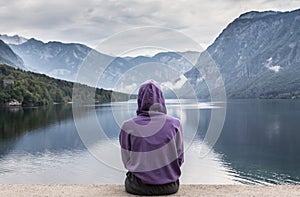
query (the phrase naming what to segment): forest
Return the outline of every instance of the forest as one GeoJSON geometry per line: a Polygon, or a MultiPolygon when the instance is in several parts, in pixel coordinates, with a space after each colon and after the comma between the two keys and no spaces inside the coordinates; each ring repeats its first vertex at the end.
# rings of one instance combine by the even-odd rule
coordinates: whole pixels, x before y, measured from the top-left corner
{"type": "MultiPolygon", "coordinates": [[[[0,65],[0,105],[3,106],[10,105],[11,102],[18,103],[23,106],[40,106],[52,104],[57,103],[66,103],[72,101],[72,92],[74,83],[58,79],[52,78],[43,74],[39,74],[14,68],[6,65],[0,65]]],[[[129,95],[124,93],[113,92],[113,91],[100,88],[95,88],[80,84],[75,84],[80,86],[89,91],[94,91],[95,95],[95,102],[103,103],[107,102],[125,100],[129,100],[129,95]]]]}

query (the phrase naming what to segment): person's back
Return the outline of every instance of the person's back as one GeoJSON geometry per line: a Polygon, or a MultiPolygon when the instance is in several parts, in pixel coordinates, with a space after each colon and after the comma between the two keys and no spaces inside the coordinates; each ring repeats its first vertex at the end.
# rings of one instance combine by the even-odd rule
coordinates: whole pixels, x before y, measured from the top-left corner
{"type": "Polygon", "coordinates": [[[119,138],[122,150],[122,159],[125,167],[128,171],[125,183],[126,192],[145,195],[158,195],[171,194],[177,192],[179,185],[179,178],[181,174],[180,166],[183,164],[183,137],[182,128],[179,120],[173,117],[167,115],[164,97],[158,84],[152,80],[141,85],[138,95],[138,102],[137,117],[124,122],[122,126],[119,138]]]}

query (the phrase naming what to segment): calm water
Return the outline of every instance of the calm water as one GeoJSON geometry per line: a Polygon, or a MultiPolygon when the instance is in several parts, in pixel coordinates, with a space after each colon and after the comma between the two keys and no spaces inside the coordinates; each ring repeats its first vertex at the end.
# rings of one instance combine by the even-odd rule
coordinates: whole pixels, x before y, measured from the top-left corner
{"type": "MultiPolygon", "coordinates": [[[[185,144],[186,148],[185,159],[181,183],[222,184],[243,183],[266,184],[300,184],[300,156],[298,152],[300,148],[300,100],[237,100],[227,102],[227,113],[224,126],[221,135],[213,149],[204,157],[200,156],[200,150],[210,150],[203,142],[203,137],[210,121],[211,109],[219,109],[220,104],[202,102],[197,105],[191,105],[187,103],[180,105],[173,101],[168,101],[168,111],[171,115],[181,118],[185,132],[185,144]],[[196,117],[200,111],[200,120],[196,117]]],[[[74,123],[71,105],[60,105],[44,108],[13,108],[0,110],[0,183],[123,183],[125,170],[120,167],[116,170],[116,166],[122,166],[120,162],[120,156],[117,139],[119,130],[118,121],[127,119],[135,114],[135,102],[116,103],[96,106],[97,119],[108,137],[94,142],[94,148],[100,150],[102,159],[98,159],[89,152],[82,143],[74,123]],[[113,151],[108,147],[114,146],[113,151]]],[[[90,127],[92,119],[91,107],[85,107],[80,117],[80,121],[90,127]]]]}

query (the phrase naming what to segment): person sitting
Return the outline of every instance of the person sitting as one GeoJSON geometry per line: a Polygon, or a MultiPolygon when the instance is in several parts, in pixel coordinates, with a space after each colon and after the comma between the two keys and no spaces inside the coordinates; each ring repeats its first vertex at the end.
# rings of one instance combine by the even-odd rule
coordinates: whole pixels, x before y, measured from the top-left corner
{"type": "Polygon", "coordinates": [[[183,131],[180,120],[168,115],[162,90],[157,82],[151,80],[143,83],[139,88],[137,102],[138,106],[136,112],[137,116],[122,123],[119,139],[121,149],[121,153],[123,164],[127,170],[125,182],[125,190],[129,193],[139,195],[164,195],[173,194],[177,192],[179,188],[179,178],[181,175],[181,170],[180,168],[184,161],[183,131]]]}

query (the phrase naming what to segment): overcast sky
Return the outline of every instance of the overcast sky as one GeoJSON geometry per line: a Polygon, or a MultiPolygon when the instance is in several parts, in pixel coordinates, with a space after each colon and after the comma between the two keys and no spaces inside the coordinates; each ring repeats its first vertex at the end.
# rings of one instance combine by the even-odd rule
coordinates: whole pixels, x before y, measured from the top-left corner
{"type": "Polygon", "coordinates": [[[67,42],[77,42],[85,44],[91,47],[97,46],[100,41],[118,32],[134,28],[148,26],[153,26],[164,27],[174,29],[190,37],[200,44],[205,47],[212,43],[215,39],[227,25],[241,14],[251,10],[256,10],[260,11],[267,10],[286,11],[300,8],[300,0],[253,0],[249,1],[243,0],[159,0],[152,1],[132,0],[86,0],[82,1],[66,0],[49,0],[45,1],[41,0],[10,0],[8,1],[0,0],[0,34],[6,34],[11,35],[18,34],[27,38],[33,37],[46,42],[52,40],[67,42]]]}

